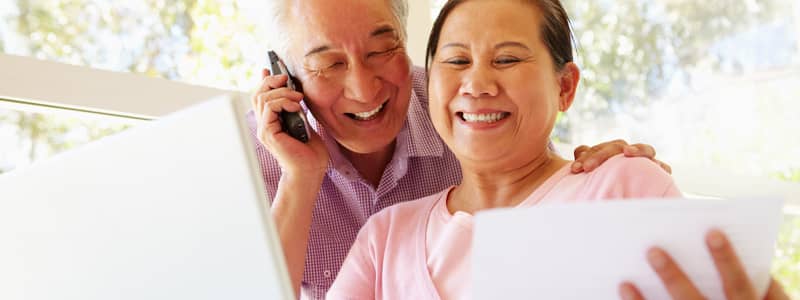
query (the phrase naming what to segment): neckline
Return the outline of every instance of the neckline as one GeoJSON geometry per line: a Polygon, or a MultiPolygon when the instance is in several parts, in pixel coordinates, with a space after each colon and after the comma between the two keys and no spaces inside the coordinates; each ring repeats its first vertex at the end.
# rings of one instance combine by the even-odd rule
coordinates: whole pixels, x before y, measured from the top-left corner
{"type": "MultiPolygon", "coordinates": [[[[515,208],[535,205],[540,201],[564,178],[571,173],[570,163],[567,163],[559,169],[548,178],[525,199],[513,207],[515,208]]],[[[467,212],[461,211],[457,211],[452,214],[449,211],[446,203],[450,193],[456,186],[451,186],[444,197],[437,199],[432,211],[430,212],[435,214],[434,217],[439,218],[446,222],[451,222],[456,214],[463,214],[471,218],[474,215],[467,212]]],[[[430,219],[430,214],[427,219],[430,219]]]]}
{"type": "MultiPolygon", "coordinates": [[[[423,211],[424,213],[422,222],[418,223],[415,236],[416,256],[419,283],[421,287],[427,290],[429,295],[435,299],[442,299],[435,286],[427,265],[427,230],[431,217],[445,218],[445,221],[451,221],[453,217],[449,212],[446,206],[446,201],[455,186],[451,186],[439,194],[432,203],[428,204],[423,211]]],[[[570,174],[570,164],[568,163],[552,175],[538,188],[527,198],[516,206],[518,207],[534,205],[544,198],[559,182],[570,174]]],[[[466,214],[470,221],[473,216],[465,212],[460,212],[466,214]]]]}

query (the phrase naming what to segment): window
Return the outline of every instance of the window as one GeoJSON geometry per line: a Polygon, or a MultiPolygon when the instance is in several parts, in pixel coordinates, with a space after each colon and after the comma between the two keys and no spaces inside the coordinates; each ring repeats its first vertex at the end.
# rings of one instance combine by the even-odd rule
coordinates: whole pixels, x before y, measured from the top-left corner
{"type": "Polygon", "coordinates": [[[0,103],[9,108],[0,107],[0,146],[0,174],[28,165],[35,161],[51,156],[60,152],[74,148],[124,130],[144,121],[136,119],[109,116],[73,111],[61,111],[54,109],[44,109],[40,107],[16,104],[10,105],[10,101],[0,99],[0,103]]]}
{"type": "MultiPolygon", "coordinates": [[[[113,2],[101,0],[53,0],[37,1],[0,1],[0,53],[89,67],[102,70],[137,73],[153,77],[225,89],[249,90],[258,82],[259,66],[263,64],[262,50],[267,48],[256,37],[258,32],[254,22],[258,10],[237,6],[238,1],[155,1],[113,2]]],[[[57,109],[41,109],[50,106],[16,99],[0,99],[0,159],[0,173],[29,164],[34,161],[142,123],[140,115],[155,117],[186,105],[186,99],[177,99],[171,103],[150,103],[141,99],[120,100],[113,94],[91,94],[91,103],[71,103],[79,96],[54,99],[57,109]],[[82,114],[74,111],[87,106],[101,106],[106,110],[121,112],[124,117],[111,117],[90,109],[82,114]]],[[[118,75],[43,64],[12,57],[0,57],[4,64],[15,63],[16,71],[24,74],[29,66],[45,78],[57,71],[86,77],[75,82],[93,81],[101,77],[118,75]]],[[[114,78],[118,82],[128,80],[136,85],[129,87],[153,86],[183,94],[184,98],[205,99],[217,94],[217,90],[148,81],[132,78],[114,78]]],[[[51,82],[42,82],[42,87],[22,89],[29,99],[48,100],[59,93],[47,90],[51,82]]],[[[15,84],[9,80],[1,84],[7,89],[15,84]]],[[[55,81],[65,77],[50,76],[55,81]]],[[[244,0],[243,5],[254,5],[244,0]]],[[[63,88],[73,88],[67,84],[63,88]]]]}

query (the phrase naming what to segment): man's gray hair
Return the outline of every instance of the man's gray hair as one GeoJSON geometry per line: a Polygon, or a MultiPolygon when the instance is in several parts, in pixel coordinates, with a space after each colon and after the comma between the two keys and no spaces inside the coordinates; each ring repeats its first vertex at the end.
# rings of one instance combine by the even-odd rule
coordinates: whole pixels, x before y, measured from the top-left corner
{"type": "MultiPolygon", "coordinates": [[[[267,14],[265,20],[268,46],[278,54],[282,59],[286,60],[288,50],[292,41],[290,40],[288,22],[289,7],[291,0],[266,0],[266,10],[267,14]]],[[[383,0],[388,2],[397,22],[401,28],[399,28],[402,41],[405,43],[407,39],[407,32],[406,28],[408,15],[408,5],[407,0],[383,0]]],[[[293,70],[292,62],[286,61],[287,67],[293,70]]]]}

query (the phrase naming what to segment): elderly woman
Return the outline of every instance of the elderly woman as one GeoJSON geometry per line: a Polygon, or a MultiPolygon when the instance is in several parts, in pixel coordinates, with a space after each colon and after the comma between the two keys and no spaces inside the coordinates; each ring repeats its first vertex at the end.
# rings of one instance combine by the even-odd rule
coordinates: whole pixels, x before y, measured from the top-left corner
{"type": "MultiPolygon", "coordinates": [[[[460,162],[464,179],[461,183],[431,196],[390,207],[373,216],[362,229],[328,295],[332,299],[432,299],[468,299],[469,258],[471,253],[472,215],[481,210],[502,207],[523,207],[547,203],[586,201],[639,197],[672,197],[681,195],[670,176],[650,160],[613,158],[592,173],[572,174],[568,163],[547,146],[558,112],[567,110],[573,101],[580,77],[577,65],[573,63],[571,31],[566,13],[558,0],[465,0],[447,2],[435,23],[428,43],[429,109],[436,130],[460,162]]],[[[625,283],[621,289],[625,296],[636,296],[635,287],[625,283]]]]}

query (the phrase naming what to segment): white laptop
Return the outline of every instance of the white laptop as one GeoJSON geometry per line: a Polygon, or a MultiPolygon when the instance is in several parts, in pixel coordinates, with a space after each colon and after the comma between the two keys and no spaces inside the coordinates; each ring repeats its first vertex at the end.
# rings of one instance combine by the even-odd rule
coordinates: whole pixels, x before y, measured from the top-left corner
{"type": "Polygon", "coordinates": [[[281,248],[269,214],[259,168],[244,119],[244,102],[233,96],[222,96],[151,123],[146,124],[56,157],[23,170],[0,176],[0,299],[82,299],[294,299],[281,248]]]}

